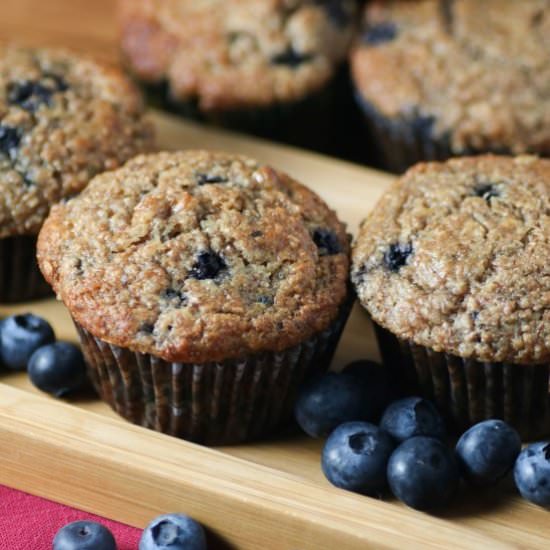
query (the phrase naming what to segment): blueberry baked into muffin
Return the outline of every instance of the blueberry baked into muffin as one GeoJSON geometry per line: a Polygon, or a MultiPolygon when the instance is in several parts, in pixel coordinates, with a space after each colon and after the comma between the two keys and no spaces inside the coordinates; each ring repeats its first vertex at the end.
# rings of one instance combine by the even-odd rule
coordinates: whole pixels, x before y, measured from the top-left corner
{"type": "Polygon", "coordinates": [[[364,112],[373,142],[381,151],[386,168],[400,172],[420,160],[441,160],[453,156],[492,152],[512,154],[533,153],[550,156],[550,1],[479,0],[421,0],[413,2],[405,0],[373,1],[365,9],[361,33],[351,55],[351,65],[357,100],[364,112]]]}
{"type": "Polygon", "coordinates": [[[143,106],[139,93],[122,73],[95,61],[62,51],[25,49],[12,46],[0,47],[0,302],[11,302],[37,298],[52,292],[41,276],[35,261],[36,236],[52,204],[78,193],[96,173],[115,168],[131,157],[150,148],[152,141],[152,128],[143,120],[143,106]]]}
{"type": "Polygon", "coordinates": [[[39,236],[38,253],[40,268],[76,322],[92,379],[100,395],[128,420],[166,433],[209,444],[229,443],[263,436],[282,424],[291,414],[296,388],[305,376],[328,367],[350,306],[349,277],[349,242],[343,225],[318,196],[286,175],[250,159],[221,153],[189,151],[136,157],[120,169],[96,177],[79,197],[54,207],[39,236]]]}
{"type": "Polygon", "coordinates": [[[330,110],[339,68],[346,59],[356,23],[357,7],[354,0],[213,0],[208,2],[191,0],[119,0],[119,14],[122,52],[127,66],[138,79],[146,84],[163,105],[181,114],[203,121],[301,145],[322,148],[329,137],[330,110]]]}
{"type": "Polygon", "coordinates": [[[390,188],[361,226],[352,254],[352,279],[360,300],[374,322],[384,363],[392,372],[396,383],[407,393],[418,392],[436,402],[461,429],[484,419],[502,418],[517,428],[525,439],[550,433],[549,371],[550,359],[550,161],[528,156],[502,157],[491,155],[420,164],[409,171],[390,188]]]}

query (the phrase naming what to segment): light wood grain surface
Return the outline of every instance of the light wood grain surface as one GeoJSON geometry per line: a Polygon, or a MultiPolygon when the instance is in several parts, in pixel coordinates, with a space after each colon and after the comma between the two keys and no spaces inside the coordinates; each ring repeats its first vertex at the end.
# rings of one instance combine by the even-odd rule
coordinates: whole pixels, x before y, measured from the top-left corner
{"type": "MultiPolygon", "coordinates": [[[[191,514],[207,526],[217,548],[317,550],[380,548],[547,548],[550,537],[548,513],[519,499],[510,483],[489,492],[463,495],[449,511],[438,517],[415,512],[394,501],[384,502],[336,490],[323,478],[319,465],[321,443],[293,433],[261,443],[216,449],[208,449],[133,426],[118,418],[107,406],[94,399],[63,402],[42,395],[30,385],[25,375],[4,375],[0,380],[0,482],[142,528],[155,514],[176,510],[191,514]]],[[[335,160],[209,130],[156,113],[152,115],[158,127],[162,149],[202,147],[242,152],[279,166],[320,193],[355,231],[358,222],[373,205],[392,177],[335,160]]],[[[68,46],[113,60],[117,58],[113,0],[2,0],[0,4],[0,41],[15,40],[27,44],[68,46]]],[[[359,357],[376,357],[376,351],[369,324],[364,314],[356,307],[335,357],[334,368],[359,357]]],[[[0,307],[0,316],[29,309],[51,320],[60,338],[75,339],[75,333],[64,306],[51,300],[12,308],[0,307]]]]}

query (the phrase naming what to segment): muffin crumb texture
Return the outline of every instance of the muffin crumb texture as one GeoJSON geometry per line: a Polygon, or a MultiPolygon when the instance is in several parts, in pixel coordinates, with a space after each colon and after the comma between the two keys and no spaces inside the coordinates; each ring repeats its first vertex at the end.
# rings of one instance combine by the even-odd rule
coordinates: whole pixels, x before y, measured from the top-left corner
{"type": "Polygon", "coordinates": [[[101,63],[60,50],[37,50],[10,46],[0,47],[0,238],[21,235],[36,235],[52,204],[79,192],[94,175],[105,170],[114,169],[133,156],[151,149],[153,138],[152,128],[143,118],[143,105],[139,93],[122,73],[101,63]]]}
{"type": "Polygon", "coordinates": [[[513,157],[483,156],[452,160],[445,163],[424,163],[410,170],[387,191],[374,210],[362,224],[353,252],[352,278],[361,301],[376,322],[400,338],[439,351],[488,362],[541,363],[550,361],[550,161],[527,156],[513,157]]]}
{"type": "Polygon", "coordinates": [[[270,167],[244,157],[197,151],[138,156],[119,170],[97,176],[79,197],[54,207],[39,236],[39,263],[45,276],[76,320],[95,336],[118,346],[164,358],[168,361],[205,362],[248,356],[252,353],[285,350],[326,329],[336,319],[347,294],[349,242],[345,229],[330,209],[313,192],[270,167]]]}
{"type": "Polygon", "coordinates": [[[550,0],[490,0],[422,1],[392,0],[371,2],[366,8],[362,32],[351,57],[353,77],[361,97],[371,105],[385,118],[403,120],[415,125],[421,124],[434,137],[447,140],[453,152],[465,154],[469,151],[490,151],[494,153],[538,153],[550,156],[550,0]]]}

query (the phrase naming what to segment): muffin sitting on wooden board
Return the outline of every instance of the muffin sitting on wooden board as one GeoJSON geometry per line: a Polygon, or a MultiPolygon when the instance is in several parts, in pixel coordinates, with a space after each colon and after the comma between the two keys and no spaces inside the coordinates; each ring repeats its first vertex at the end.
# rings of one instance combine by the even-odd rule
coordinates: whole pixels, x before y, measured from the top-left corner
{"type": "Polygon", "coordinates": [[[435,0],[392,0],[373,2],[366,7],[362,31],[351,56],[352,73],[358,101],[365,114],[373,142],[382,151],[386,168],[399,172],[421,160],[441,160],[453,156],[489,152],[515,154],[529,152],[550,156],[550,0],[517,1],[513,0],[461,0],[442,2],[435,0]]]}
{"type": "Polygon", "coordinates": [[[143,118],[144,110],[140,94],[122,73],[99,62],[64,51],[0,46],[0,302],[14,302],[42,297],[52,291],[41,277],[35,259],[36,236],[52,205],[79,192],[95,174],[115,168],[136,154],[149,150],[153,140],[152,128],[143,118]]]}
{"type": "Polygon", "coordinates": [[[329,136],[330,111],[336,74],[346,58],[355,27],[356,4],[354,0],[215,0],[207,2],[192,0],[119,0],[122,53],[131,72],[144,83],[155,86],[163,105],[186,116],[223,126],[297,144],[322,148],[329,136]]]}
{"type": "Polygon", "coordinates": [[[350,295],[348,286],[349,242],[343,225],[319,197],[284,174],[248,158],[220,153],[190,151],[136,157],[119,170],[97,176],[80,196],[53,208],[39,236],[38,253],[40,268],[77,323],[92,379],[100,395],[130,421],[187,439],[212,444],[236,442],[267,435],[290,417],[296,389],[304,377],[328,367],[350,308],[350,295]]]}
{"type": "Polygon", "coordinates": [[[396,383],[406,392],[418,392],[436,402],[461,429],[484,419],[502,418],[517,428],[525,439],[550,433],[549,373],[550,369],[550,161],[527,156],[516,157],[481,156],[419,165],[410,170],[387,191],[373,211],[362,224],[353,251],[352,278],[360,300],[374,321],[384,362],[392,372],[396,383]]]}

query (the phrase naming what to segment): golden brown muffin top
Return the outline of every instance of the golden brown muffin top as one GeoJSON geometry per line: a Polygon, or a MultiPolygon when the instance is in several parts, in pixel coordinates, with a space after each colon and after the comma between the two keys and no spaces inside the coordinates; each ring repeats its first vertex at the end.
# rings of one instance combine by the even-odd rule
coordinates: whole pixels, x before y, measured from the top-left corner
{"type": "Polygon", "coordinates": [[[345,59],[355,26],[354,17],[356,10],[355,0],[119,0],[122,51],[131,70],[141,79],[151,82],[167,81],[173,99],[185,101],[197,101],[201,111],[219,111],[270,105],[279,102],[293,102],[323,88],[334,74],[338,65],[345,59]]]}
{"type": "Polygon", "coordinates": [[[253,353],[286,349],[329,327],[346,296],[349,264],[349,245],[344,226],[318,196],[286,175],[246,157],[200,151],[189,151],[136,157],[116,171],[97,176],[80,196],[54,207],[39,236],[38,253],[41,270],[76,320],[95,336],[116,345],[163,358],[168,361],[205,362],[248,356],[253,353]]]}
{"type": "Polygon", "coordinates": [[[374,1],[365,11],[363,31],[351,56],[353,77],[361,97],[376,108],[384,117],[431,123],[434,136],[449,139],[452,150],[457,154],[473,150],[508,151],[512,153],[536,152],[550,155],[550,0],[462,0],[448,1],[424,0],[414,1],[374,1]]]}
{"type": "Polygon", "coordinates": [[[534,157],[515,157],[482,156],[451,160],[445,163],[424,163],[412,168],[385,193],[376,207],[362,224],[353,252],[352,278],[361,301],[375,321],[399,337],[433,349],[480,361],[522,363],[542,363],[550,360],[550,160],[539,160],[534,157]]]}
{"type": "Polygon", "coordinates": [[[152,128],[143,119],[143,105],[139,93],[121,72],[96,61],[59,50],[33,49],[0,46],[0,238],[24,234],[37,234],[52,204],[80,191],[96,173],[117,167],[132,156],[150,149],[152,142],[152,128]]]}

